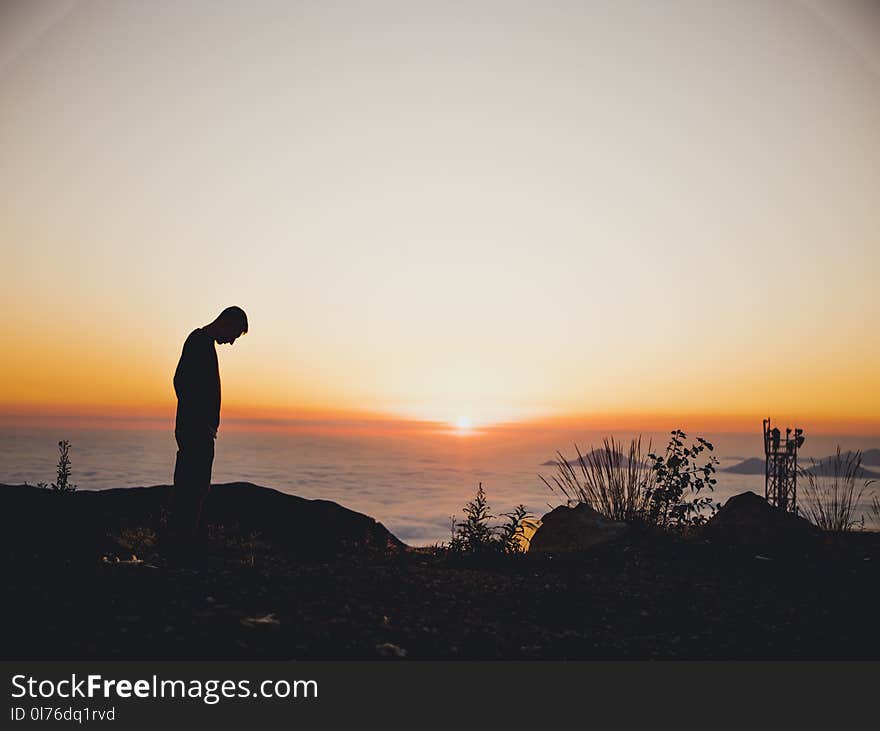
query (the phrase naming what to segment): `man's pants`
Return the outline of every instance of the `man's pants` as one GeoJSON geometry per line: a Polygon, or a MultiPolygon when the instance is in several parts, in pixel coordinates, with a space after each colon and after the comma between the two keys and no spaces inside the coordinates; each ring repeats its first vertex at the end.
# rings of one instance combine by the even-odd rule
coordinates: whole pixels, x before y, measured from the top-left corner
{"type": "Polygon", "coordinates": [[[200,536],[202,508],[210,488],[211,474],[214,455],[214,439],[205,427],[203,435],[179,431],[175,432],[178,448],[174,472],[171,508],[168,523],[168,529],[172,550],[183,555],[191,554],[200,536]]]}

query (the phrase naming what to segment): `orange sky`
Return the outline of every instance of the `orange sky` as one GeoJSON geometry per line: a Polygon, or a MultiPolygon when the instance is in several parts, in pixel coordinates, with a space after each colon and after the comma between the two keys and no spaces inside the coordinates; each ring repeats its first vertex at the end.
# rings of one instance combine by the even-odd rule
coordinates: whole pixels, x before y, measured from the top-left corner
{"type": "Polygon", "coordinates": [[[184,337],[231,303],[247,309],[252,331],[232,347],[218,347],[224,391],[224,429],[279,421],[423,420],[452,424],[465,417],[477,427],[536,419],[664,429],[681,424],[751,430],[768,414],[828,431],[880,434],[880,302],[874,284],[880,270],[880,73],[877,17],[848,15],[843,4],[783,2],[752,7],[728,2],[684,2],[661,12],[649,1],[591,11],[583,4],[413,4],[388,0],[374,5],[268,4],[255,11],[238,3],[11,3],[4,6],[0,83],[0,237],[5,258],[0,303],[7,314],[0,363],[0,422],[12,424],[56,418],[173,419],[171,379],[184,337]]]}

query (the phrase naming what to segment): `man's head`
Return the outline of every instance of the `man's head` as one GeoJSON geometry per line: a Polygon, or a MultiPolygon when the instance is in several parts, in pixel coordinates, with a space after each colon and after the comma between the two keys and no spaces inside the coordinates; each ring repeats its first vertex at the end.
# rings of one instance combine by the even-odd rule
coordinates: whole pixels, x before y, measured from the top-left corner
{"type": "Polygon", "coordinates": [[[241,335],[248,332],[248,321],[247,316],[243,309],[237,306],[230,306],[223,310],[210,326],[212,336],[218,344],[222,344],[227,343],[231,344],[241,335]]]}

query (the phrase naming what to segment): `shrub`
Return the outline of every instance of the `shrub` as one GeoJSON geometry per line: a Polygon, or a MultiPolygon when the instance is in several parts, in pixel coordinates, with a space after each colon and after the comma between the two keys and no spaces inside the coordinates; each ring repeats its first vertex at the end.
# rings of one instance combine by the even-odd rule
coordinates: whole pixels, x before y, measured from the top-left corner
{"type": "Polygon", "coordinates": [[[67,440],[58,441],[59,455],[59,460],[57,464],[56,482],[49,485],[45,483],[38,483],[37,486],[44,489],[51,489],[61,494],[74,492],[77,488],[77,485],[71,485],[69,481],[71,474],[70,460],[69,458],[70,442],[67,440]]]}
{"type": "MultiPolygon", "coordinates": [[[[856,521],[855,514],[856,508],[873,480],[867,480],[860,486],[856,485],[861,471],[862,456],[861,451],[842,453],[839,445],[836,454],[828,459],[817,462],[811,459],[811,468],[802,468],[798,471],[805,481],[802,491],[805,516],[823,531],[839,533],[850,531],[857,525],[863,524],[863,517],[856,521]]],[[[877,497],[873,498],[872,510],[876,509],[877,497]]]]}
{"type": "Polygon", "coordinates": [[[705,451],[714,452],[713,444],[699,436],[690,446],[686,444],[687,435],[681,430],[673,430],[665,454],[659,455],[652,453],[648,455],[655,478],[655,483],[648,491],[647,521],[662,528],[683,529],[704,523],[707,519],[704,510],[713,513],[718,507],[709,496],[698,494],[703,490],[713,490],[717,480],[713,477],[719,460],[711,455],[700,464],[699,457],[705,451]]]}
{"type": "Polygon", "coordinates": [[[277,557],[271,546],[264,538],[261,532],[244,528],[239,523],[235,522],[230,524],[221,524],[209,523],[206,527],[206,532],[209,545],[221,555],[228,559],[250,567],[264,566],[277,557]]]}
{"type": "Polygon", "coordinates": [[[527,552],[530,540],[525,533],[524,522],[533,518],[527,511],[524,505],[520,504],[515,507],[513,512],[501,514],[507,520],[496,529],[499,544],[503,553],[510,554],[517,554],[527,552]]]}
{"type": "Polygon", "coordinates": [[[527,550],[528,540],[524,535],[523,522],[531,517],[523,505],[519,505],[510,513],[505,513],[500,516],[506,518],[505,522],[499,525],[494,525],[490,522],[497,516],[492,515],[482,483],[479,484],[476,496],[463,507],[465,519],[461,523],[452,518],[451,537],[448,548],[455,553],[478,554],[496,553],[513,554],[521,553],[527,550]]]}
{"type": "Polygon", "coordinates": [[[612,437],[603,440],[602,448],[592,450],[585,455],[575,446],[578,458],[575,464],[568,462],[559,451],[555,462],[557,474],[551,477],[552,483],[542,476],[539,477],[551,491],[559,491],[569,503],[585,503],[607,518],[617,521],[632,521],[643,517],[648,505],[648,499],[655,484],[655,473],[643,457],[641,436],[631,440],[627,453],[623,452],[623,445],[612,437]]]}
{"type": "Polygon", "coordinates": [[[153,528],[142,526],[136,526],[132,527],[124,527],[115,532],[111,532],[111,537],[115,538],[119,544],[128,549],[135,558],[151,558],[156,554],[157,550],[158,537],[157,533],[153,528]]]}

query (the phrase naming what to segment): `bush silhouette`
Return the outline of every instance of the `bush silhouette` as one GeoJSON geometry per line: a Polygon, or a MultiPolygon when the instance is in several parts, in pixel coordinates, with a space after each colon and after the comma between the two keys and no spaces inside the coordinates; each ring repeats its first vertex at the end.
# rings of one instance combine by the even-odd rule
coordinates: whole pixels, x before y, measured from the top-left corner
{"type": "Polygon", "coordinates": [[[491,512],[482,483],[479,484],[476,496],[463,507],[465,519],[462,523],[452,519],[452,535],[448,547],[452,552],[466,554],[486,554],[491,553],[514,554],[522,553],[527,550],[528,542],[523,529],[523,521],[531,517],[523,504],[517,505],[513,512],[500,514],[506,521],[499,525],[494,525],[490,522],[496,517],[491,512]]]}
{"type": "Polygon", "coordinates": [[[56,481],[49,485],[42,482],[37,484],[38,488],[49,489],[62,494],[75,492],[77,485],[70,484],[71,468],[71,464],[69,456],[70,444],[69,440],[62,440],[58,442],[59,454],[59,458],[56,469],[56,481]]]}

